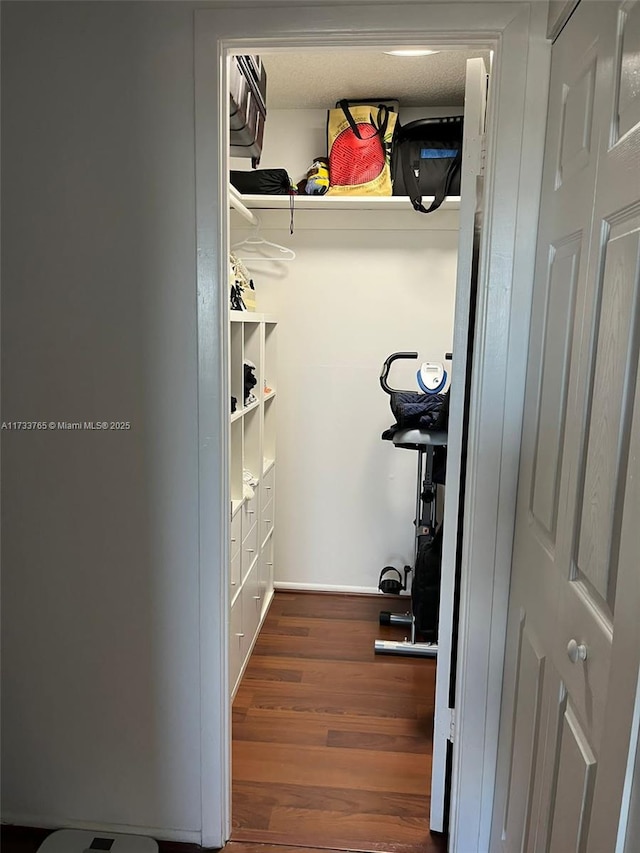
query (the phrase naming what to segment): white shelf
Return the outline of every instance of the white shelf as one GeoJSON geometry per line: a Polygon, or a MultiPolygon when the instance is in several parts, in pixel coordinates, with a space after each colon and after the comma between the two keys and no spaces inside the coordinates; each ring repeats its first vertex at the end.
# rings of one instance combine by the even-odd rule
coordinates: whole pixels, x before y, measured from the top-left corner
{"type": "Polygon", "coordinates": [[[251,323],[260,323],[262,315],[252,311],[244,311],[230,310],[229,315],[230,322],[251,323]]]}
{"type": "Polygon", "coordinates": [[[256,409],[260,406],[260,401],[259,399],[248,406],[238,409],[230,415],[230,422],[233,423],[236,421],[241,419],[247,413],[256,409]]]}
{"type": "Polygon", "coordinates": [[[271,530],[269,535],[263,539],[265,507],[273,507],[273,484],[263,488],[262,479],[274,463],[275,451],[275,404],[267,402],[275,397],[276,389],[264,394],[265,374],[275,384],[277,376],[276,343],[277,318],[273,315],[255,312],[229,312],[230,392],[239,402],[245,399],[245,365],[248,360],[255,365],[256,384],[252,391],[257,400],[230,413],[230,448],[229,461],[231,509],[230,536],[241,537],[242,545],[233,556],[230,567],[230,643],[229,668],[232,684],[237,685],[247,661],[273,594],[273,516],[269,514],[271,530]],[[250,498],[238,497],[250,494],[244,483],[245,471],[251,471],[256,485],[250,498]]]}
{"type": "Polygon", "coordinates": [[[259,399],[252,403],[248,406],[244,407],[241,411],[241,414],[245,414],[256,409],[260,406],[260,401],[259,399]]]}
{"type": "MultiPolygon", "coordinates": [[[[410,199],[405,196],[339,196],[327,195],[321,196],[295,195],[293,199],[295,210],[413,210],[410,199]]],[[[247,208],[254,209],[289,209],[291,196],[286,195],[243,195],[239,197],[247,208]]],[[[460,210],[460,196],[448,196],[442,203],[440,210],[460,210]]],[[[434,198],[430,196],[424,196],[423,205],[428,209],[434,198]]]]}
{"type": "Polygon", "coordinates": [[[272,324],[278,323],[273,315],[260,313],[251,311],[243,311],[229,310],[229,318],[231,322],[248,323],[258,323],[262,322],[272,324]]]}

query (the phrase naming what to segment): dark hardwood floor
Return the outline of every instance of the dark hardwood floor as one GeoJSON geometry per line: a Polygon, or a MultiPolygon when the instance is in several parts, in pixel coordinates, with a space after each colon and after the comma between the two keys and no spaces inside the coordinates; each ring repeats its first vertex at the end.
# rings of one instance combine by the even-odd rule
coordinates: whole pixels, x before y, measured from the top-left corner
{"type": "Polygon", "coordinates": [[[374,656],[374,638],[402,638],[402,628],[380,628],[377,613],[383,606],[401,613],[399,602],[373,596],[339,596],[277,592],[233,704],[233,842],[256,842],[330,849],[398,853],[438,853],[447,849],[444,838],[429,833],[428,821],[435,678],[435,663],[432,659],[374,656]]]}

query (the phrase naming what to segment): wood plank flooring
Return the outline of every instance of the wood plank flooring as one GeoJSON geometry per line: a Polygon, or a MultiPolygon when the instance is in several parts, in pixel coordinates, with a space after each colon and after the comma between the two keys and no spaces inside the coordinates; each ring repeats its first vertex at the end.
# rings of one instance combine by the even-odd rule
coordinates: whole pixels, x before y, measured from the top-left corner
{"type": "Polygon", "coordinates": [[[278,592],[274,599],[233,704],[232,848],[244,843],[275,845],[284,853],[287,846],[386,853],[441,853],[447,849],[444,838],[430,834],[428,824],[435,680],[435,662],[431,659],[374,656],[374,638],[401,638],[404,629],[378,626],[378,611],[385,607],[401,613],[400,602],[374,596],[340,596],[278,592]]]}

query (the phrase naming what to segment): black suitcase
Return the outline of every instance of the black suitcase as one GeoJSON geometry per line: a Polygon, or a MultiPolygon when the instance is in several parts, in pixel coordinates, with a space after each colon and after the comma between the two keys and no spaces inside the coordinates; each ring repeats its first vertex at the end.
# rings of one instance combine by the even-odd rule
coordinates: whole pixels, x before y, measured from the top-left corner
{"type": "Polygon", "coordinates": [[[230,68],[230,155],[238,157],[251,157],[253,167],[258,165],[262,151],[266,111],[266,72],[258,56],[237,56],[232,58],[230,68]]]}
{"type": "Polygon", "coordinates": [[[392,169],[393,195],[408,195],[415,210],[426,213],[436,210],[447,195],[459,195],[461,170],[463,133],[463,116],[418,119],[396,129],[392,150],[392,169]],[[428,210],[422,204],[422,195],[435,197],[428,210]]]}

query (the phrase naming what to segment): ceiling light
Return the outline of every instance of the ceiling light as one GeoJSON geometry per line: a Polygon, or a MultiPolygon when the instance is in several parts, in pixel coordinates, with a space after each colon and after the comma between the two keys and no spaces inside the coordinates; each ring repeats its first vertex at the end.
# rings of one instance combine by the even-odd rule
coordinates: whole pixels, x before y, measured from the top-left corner
{"type": "Polygon", "coordinates": [[[397,50],[385,51],[384,53],[388,55],[407,57],[415,57],[424,56],[440,52],[438,50],[424,49],[399,49],[397,50]]]}

